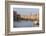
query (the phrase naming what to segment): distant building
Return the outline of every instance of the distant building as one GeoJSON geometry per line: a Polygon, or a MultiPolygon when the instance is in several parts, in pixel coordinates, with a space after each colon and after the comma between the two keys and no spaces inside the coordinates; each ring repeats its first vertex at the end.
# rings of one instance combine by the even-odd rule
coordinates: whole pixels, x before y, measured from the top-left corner
{"type": "Polygon", "coordinates": [[[39,16],[37,15],[32,15],[28,16],[26,15],[22,15],[21,18],[31,20],[36,21],[34,20],[39,20],[39,16]]]}
{"type": "Polygon", "coordinates": [[[16,14],[18,13],[15,11],[13,11],[14,21],[16,21],[20,20],[20,14],[16,14]]]}

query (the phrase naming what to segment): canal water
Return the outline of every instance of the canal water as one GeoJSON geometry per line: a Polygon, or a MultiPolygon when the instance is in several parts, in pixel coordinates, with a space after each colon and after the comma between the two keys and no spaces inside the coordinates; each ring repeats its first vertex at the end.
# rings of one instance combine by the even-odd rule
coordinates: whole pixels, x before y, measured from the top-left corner
{"type": "Polygon", "coordinates": [[[14,23],[13,27],[32,27],[33,22],[31,21],[22,20],[20,21],[14,21],[14,22],[13,25],[14,23]]]}

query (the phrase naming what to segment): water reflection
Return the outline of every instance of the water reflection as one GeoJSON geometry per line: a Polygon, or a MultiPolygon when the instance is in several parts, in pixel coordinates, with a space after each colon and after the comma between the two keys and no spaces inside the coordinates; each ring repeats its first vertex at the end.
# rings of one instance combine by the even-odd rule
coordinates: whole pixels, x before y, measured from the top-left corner
{"type": "Polygon", "coordinates": [[[14,27],[32,27],[33,22],[32,21],[28,21],[22,20],[20,21],[14,21],[14,27]]]}

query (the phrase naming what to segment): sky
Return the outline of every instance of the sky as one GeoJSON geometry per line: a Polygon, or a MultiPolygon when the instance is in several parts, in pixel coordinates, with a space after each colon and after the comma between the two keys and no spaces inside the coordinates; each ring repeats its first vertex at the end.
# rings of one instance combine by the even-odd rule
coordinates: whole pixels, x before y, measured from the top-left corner
{"type": "Polygon", "coordinates": [[[17,14],[24,15],[31,15],[33,13],[34,14],[39,13],[39,9],[37,8],[12,8],[14,9],[12,10],[17,12],[17,14]]]}

